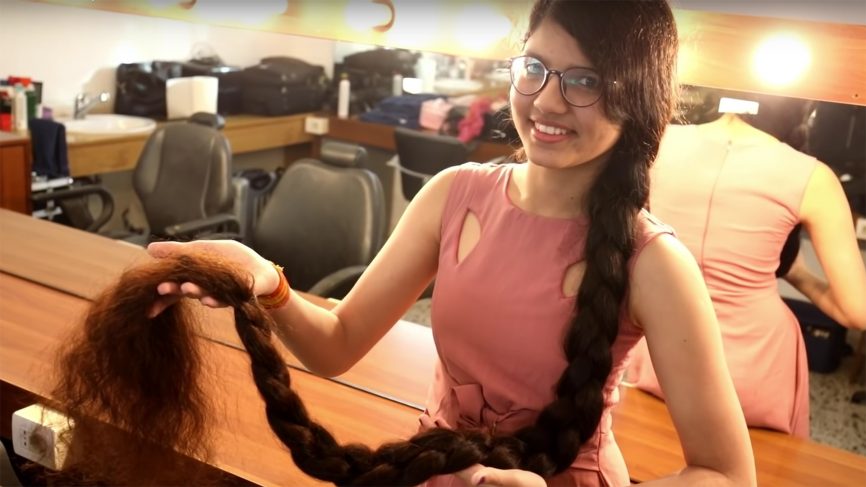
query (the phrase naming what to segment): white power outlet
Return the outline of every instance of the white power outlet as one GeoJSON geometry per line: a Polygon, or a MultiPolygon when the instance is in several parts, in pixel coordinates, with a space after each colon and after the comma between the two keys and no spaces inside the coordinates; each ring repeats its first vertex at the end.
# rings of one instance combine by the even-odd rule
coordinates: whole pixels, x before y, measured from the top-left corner
{"type": "Polygon", "coordinates": [[[309,116],[305,118],[305,132],[310,134],[317,135],[326,135],[329,130],[329,122],[328,118],[322,117],[313,116],[309,116]]]}
{"type": "Polygon", "coordinates": [[[68,441],[61,441],[61,437],[69,432],[73,426],[72,421],[62,414],[54,410],[38,404],[35,404],[14,412],[12,419],[12,436],[14,453],[51,469],[57,470],[61,469],[66,459],[68,441]]]}

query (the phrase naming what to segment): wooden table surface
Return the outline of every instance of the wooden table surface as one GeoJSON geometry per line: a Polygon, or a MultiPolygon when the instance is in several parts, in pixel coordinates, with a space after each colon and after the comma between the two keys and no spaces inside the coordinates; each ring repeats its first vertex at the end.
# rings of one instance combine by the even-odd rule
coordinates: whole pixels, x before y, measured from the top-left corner
{"type": "MultiPolygon", "coordinates": [[[[225,126],[222,131],[228,139],[233,154],[240,154],[275,148],[310,145],[315,137],[305,132],[304,122],[309,113],[301,113],[290,115],[269,117],[249,115],[227,115],[225,126]]],[[[75,177],[133,169],[150,134],[118,136],[67,134],[70,174],[75,177]]],[[[307,147],[301,152],[305,155],[309,155],[311,147],[307,147]]],[[[297,154],[292,153],[289,157],[296,158],[297,154]]]]}
{"type": "MultiPolygon", "coordinates": [[[[33,371],[17,363],[37,365],[45,359],[45,351],[33,347],[58,339],[52,331],[20,325],[31,322],[45,323],[51,330],[68,328],[70,317],[79,316],[90,298],[119,273],[121,269],[147,257],[140,248],[5,211],[0,211],[0,272],[6,273],[0,281],[0,364],[16,362],[14,369],[1,364],[2,379],[25,389],[44,393],[33,371]],[[57,307],[47,308],[38,304],[49,298],[57,307]],[[14,343],[9,343],[10,330],[18,330],[14,343]]],[[[429,328],[400,321],[375,348],[350,371],[337,379],[342,384],[298,371],[294,377],[303,377],[301,394],[316,414],[328,419],[330,426],[340,429],[340,438],[352,439],[354,434],[362,434],[363,441],[370,443],[395,435],[409,436],[417,425],[417,410],[406,405],[423,404],[436,356],[429,328]],[[363,425],[354,423],[358,417],[347,412],[333,411],[324,398],[329,394],[346,394],[361,407],[362,397],[368,397],[367,423],[382,425],[378,435],[362,433],[363,425]],[[393,419],[389,426],[381,424],[381,413],[393,419]]],[[[810,486],[866,484],[866,457],[776,432],[754,429],[750,433],[755,453],[760,485],[810,486]]],[[[622,388],[622,401],[614,411],[614,432],[634,480],[642,482],[681,469],[684,463],[678,440],[667,410],[662,402],[638,390],[622,388]]],[[[260,415],[261,404],[250,380],[230,315],[226,310],[212,310],[205,336],[216,350],[226,349],[225,354],[238,383],[232,385],[249,405],[245,415],[260,415]]],[[[227,453],[219,465],[227,471],[254,481],[270,482],[285,470],[257,465],[256,460],[227,453]]],[[[299,366],[293,355],[284,350],[287,362],[299,366]]],[[[249,435],[249,441],[266,435],[249,435]]],[[[328,306],[328,302],[318,299],[319,305],[328,306]]]]}

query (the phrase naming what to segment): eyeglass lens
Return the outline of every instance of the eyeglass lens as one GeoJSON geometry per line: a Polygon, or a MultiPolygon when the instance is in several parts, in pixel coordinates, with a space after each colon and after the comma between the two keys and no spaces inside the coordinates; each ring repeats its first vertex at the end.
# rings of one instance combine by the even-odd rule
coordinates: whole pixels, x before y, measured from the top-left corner
{"type": "MultiPolygon", "coordinates": [[[[560,80],[561,92],[568,103],[575,106],[582,107],[593,105],[602,95],[602,83],[599,75],[593,69],[578,67],[573,67],[566,70],[560,74],[560,80]]],[[[517,91],[524,95],[532,95],[540,91],[544,85],[547,78],[552,74],[539,59],[529,56],[522,56],[513,59],[511,64],[510,73],[512,84],[517,91]]]]}

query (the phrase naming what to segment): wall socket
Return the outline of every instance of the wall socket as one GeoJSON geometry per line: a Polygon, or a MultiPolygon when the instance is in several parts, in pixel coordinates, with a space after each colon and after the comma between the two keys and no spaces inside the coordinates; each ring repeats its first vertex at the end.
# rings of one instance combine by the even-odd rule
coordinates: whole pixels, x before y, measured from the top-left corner
{"type": "Polygon", "coordinates": [[[324,117],[313,116],[309,116],[305,118],[305,132],[309,134],[318,135],[326,135],[329,130],[329,122],[328,118],[324,117]]]}
{"type": "Polygon", "coordinates": [[[13,449],[16,454],[54,470],[60,470],[66,459],[68,438],[60,439],[73,428],[72,421],[62,414],[54,410],[38,404],[35,404],[14,412],[12,419],[12,431],[13,449]]]}

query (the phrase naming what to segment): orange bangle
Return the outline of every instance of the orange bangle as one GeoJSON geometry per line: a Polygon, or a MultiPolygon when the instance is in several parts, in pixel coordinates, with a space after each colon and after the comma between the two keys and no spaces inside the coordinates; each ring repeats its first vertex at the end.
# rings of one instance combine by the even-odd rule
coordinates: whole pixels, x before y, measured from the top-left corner
{"type": "Polygon", "coordinates": [[[278,273],[280,281],[277,287],[272,293],[265,295],[257,296],[257,300],[260,305],[266,309],[273,309],[283,307],[288,301],[290,297],[290,287],[283,271],[282,267],[272,262],[272,264],[278,273]]]}

